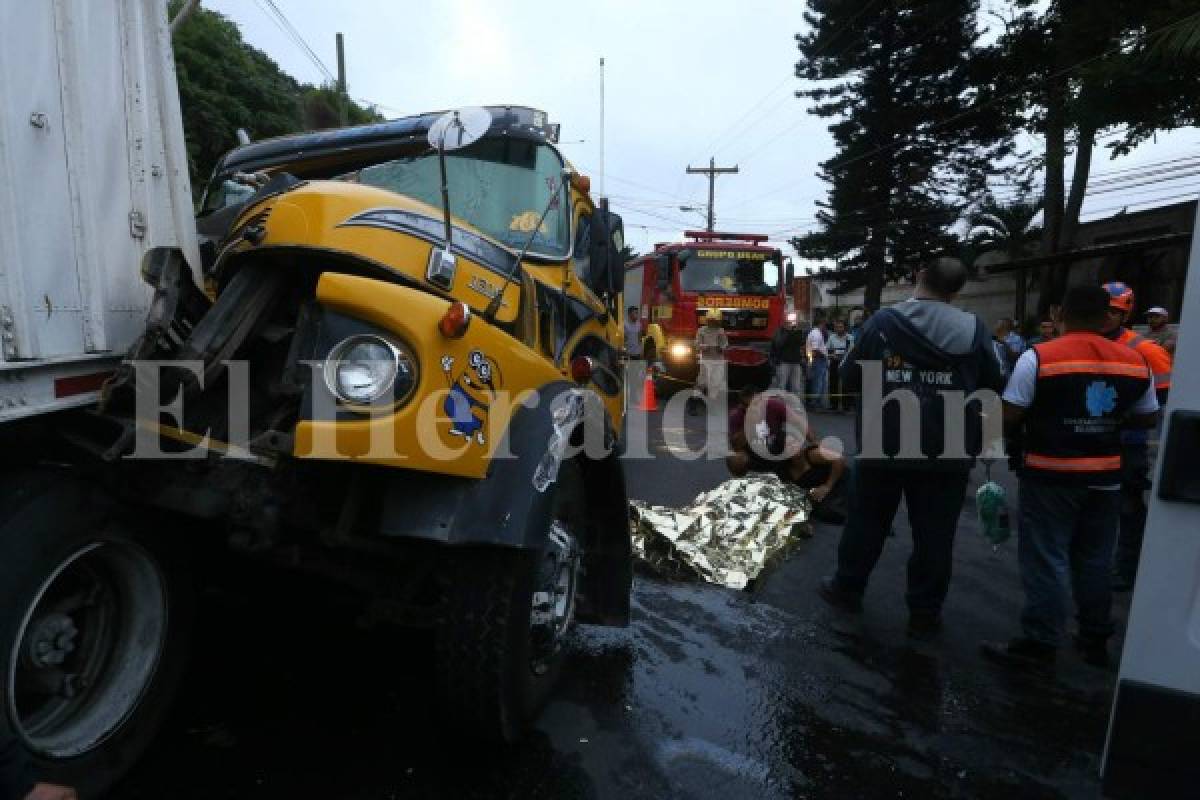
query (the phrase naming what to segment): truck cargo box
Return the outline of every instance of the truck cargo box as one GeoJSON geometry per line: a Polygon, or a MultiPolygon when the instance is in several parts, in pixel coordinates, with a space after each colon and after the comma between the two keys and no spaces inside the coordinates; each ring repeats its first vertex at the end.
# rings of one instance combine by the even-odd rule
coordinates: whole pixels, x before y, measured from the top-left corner
{"type": "Polygon", "coordinates": [[[138,272],[143,257],[151,248],[179,248],[193,269],[198,267],[190,186],[165,3],[160,0],[61,0],[5,4],[0,62],[0,286],[0,421],[93,402],[100,380],[141,331],[150,295],[138,272]]]}

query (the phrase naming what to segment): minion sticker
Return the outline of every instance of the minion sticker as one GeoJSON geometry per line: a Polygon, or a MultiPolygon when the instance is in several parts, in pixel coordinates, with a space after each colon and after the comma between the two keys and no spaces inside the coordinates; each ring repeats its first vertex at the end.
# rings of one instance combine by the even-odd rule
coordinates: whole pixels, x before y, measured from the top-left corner
{"type": "Polygon", "coordinates": [[[468,356],[466,368],[456,377],[452,377],[455,359],[449,356],[442,357],[441,365],[450,387],[443,405],[443,411],[451,422],[450,434],[474,441],[481,446],[486,444],[484,429],[493,397],[496,390],[496,374],[498,370],[494,361],[478,350],[472,350],[468,356]]]}

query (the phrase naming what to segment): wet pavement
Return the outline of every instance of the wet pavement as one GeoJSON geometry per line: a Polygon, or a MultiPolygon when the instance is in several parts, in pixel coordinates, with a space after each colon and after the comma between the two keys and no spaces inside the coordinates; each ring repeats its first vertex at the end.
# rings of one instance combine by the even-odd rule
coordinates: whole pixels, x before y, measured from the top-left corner
{"type": "MultiPolygon", "coordinates": [[[[1021,599],[1012,540],[995,553],[979,533],[970,501],[964,509],[944,634],[934,643],[915,643],[905,638],[904,569],[910,533],[902,510],[859,617],[846,617],[826,607],[815,595],[816,582],[834,563],[839,528],[822,525],[750,593],[637,577],[632,627],[622,630],[584,628],[575,636],[562,682],[529,739],[518,746],[479,751],[438,730],[422,638],[358,630],[346,624],[351,612],[282,578],[242,596],[224,595],[207,605],[185,694],[167,731],[113,796],[119,798],[530,798],[703,798],[1098,797],[1098,766],[1114,675],[1087,666],[1065,650],[1053,681],[1001,675],[977,656],[979,638],[1005,638],[1014,632],[1021,599]]],[[[662,434],[651,424],[650,460],[626,463],[631,496],[655,503],[679,504],[728,477],[721,461],[681,461],[667,455],[702,441],[699,418],[662,434]]],[[[815,414],[818,433],[851,437],[850,417],[815,414]]]]}

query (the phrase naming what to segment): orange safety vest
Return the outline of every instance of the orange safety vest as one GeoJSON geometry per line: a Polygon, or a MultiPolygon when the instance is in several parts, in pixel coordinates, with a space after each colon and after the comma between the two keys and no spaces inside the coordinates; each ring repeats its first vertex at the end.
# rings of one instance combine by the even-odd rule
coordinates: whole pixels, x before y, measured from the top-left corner
{"type": "Polygon", "coordinates": [[[1117,485],[1120,481],[1121,459],[1120,428],[1125,417],[1152,383],[1152,373],[1145,359],[1134,349],[1094,333],[1072,332],[1052,341],[1034,345],[1038,366],[1034,399],[1025,416],[1026,446],[1023,474],[1054,482],[1087,485],[1117,485]]]}
{"type": "Polygon", "coordinates": [[[1171,354],[1154,341],[1127,328],[1123,328],[1116,341],[1129,347],[1141,354],[1149,365],[1154,375],[1154,386],[1157,391],[1162,391],[1170,389],[1173,364],[1171,354]]]}

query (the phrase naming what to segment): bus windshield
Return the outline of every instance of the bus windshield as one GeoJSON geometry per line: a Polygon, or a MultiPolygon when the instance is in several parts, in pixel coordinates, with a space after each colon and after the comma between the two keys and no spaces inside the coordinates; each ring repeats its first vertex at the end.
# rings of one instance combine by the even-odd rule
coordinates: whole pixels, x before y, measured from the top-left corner
{"type": "MultiPolygon", "coordinates": [[[[445,153],[451,214],[517,251],[533,236],[528,253],[553,258],[566,258],[570,249],[570,221],[562,177],[563,163],[554,149],[542,143],[514,138],[483,138],[463,149],[445,153]],[[549,201],[550,210],[539,225],[538,219],[549,201]]],[[[429,151],[362,168],[339,178],[388,190],[414,198],[437,208],[441,208],[441,183],[437,155],[429,151]]]]}
{"type": "Polygon", "coordinates": [[[680,283],[683,291],[702,293],[717,293],[747,295],[773,295],[778,292],[780,281],[780,266],[766,260],[766,254],[749,253],[750,258],[736,258],[727,253],[711,255],[701,250],[683,265],[680,272],[680,283]]]}

